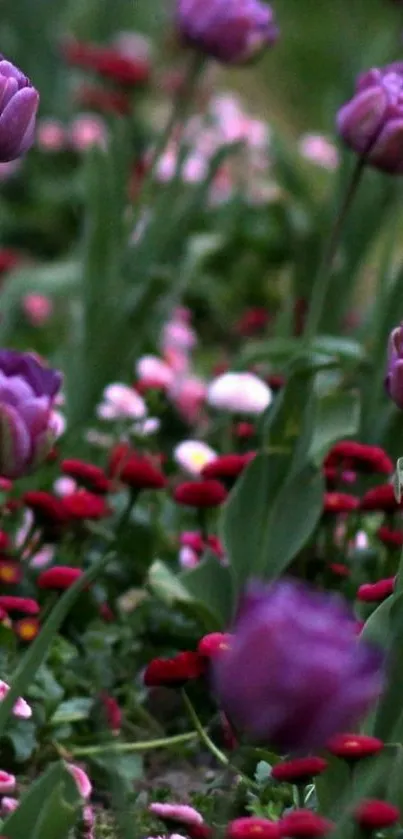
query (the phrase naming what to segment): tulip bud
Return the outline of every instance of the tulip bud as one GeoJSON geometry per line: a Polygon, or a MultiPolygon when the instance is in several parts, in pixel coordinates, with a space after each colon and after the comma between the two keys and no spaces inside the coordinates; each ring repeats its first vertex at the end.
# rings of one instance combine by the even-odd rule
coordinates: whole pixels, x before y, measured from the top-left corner
{"type": "Polygon", "coordinates": [[[3,163],[15,160],[25,154],[33,144],[37,109],[39,104],[39,94],[30,81],[19,69],[0,55],[0,162],[3,163]]]}
{"type": "MultiPolygon", "coordinates": [[[[61,374],[51,369],[43,367],[31,354],[8,350],[0,350],[0,474],[8,478],[20,477],[32,471],[46,456],[53,444],[56,434],[52,414],[53,403],[61,384],[61,374]]],[[[0,118],[0,147],[1,145],[1,116],[0,118]]]]}
{"type": "Polygon", "coordinates": [[[403,408],[403,324],[402,324],[391,331],[388,346],[387,371],[385,381],[386,390],[391,398],[399,408],[403,408]]]}
{"type": "Polygon", "coordinates": [[[383,171],[393,174],[403,174],[403,62],[396,62],[381,69],[375,68],[359,76],[355,94],[350,101],[339,110],[337,118],[338,131],[347,145],[365,159],[367,163],[383,171]]]}
{"type": "Polygon", "coordinates": [[[257,0],[177,0],[176,11],[177,24],[182,40],[190,46],[195,47],[224,64],[240,64],[252,59],[266,46],[272,45],[277,39],[279,33],[274,18],[274,14],[270,6],[257,0]]]}

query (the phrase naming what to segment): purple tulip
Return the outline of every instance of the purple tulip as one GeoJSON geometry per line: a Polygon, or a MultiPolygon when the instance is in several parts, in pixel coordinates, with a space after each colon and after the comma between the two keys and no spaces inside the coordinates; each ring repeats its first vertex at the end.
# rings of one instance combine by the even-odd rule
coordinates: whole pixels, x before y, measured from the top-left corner
{"type": "Polygon", "coordinates": [[[55,397],[60,388],[62,379],[61,374],[49,368],[44,368],[31,354],[7,350],[0,350],[0,476],[13,479],[29,473],[43,460],[54,442],[56,429],[52,416],[52,410],[55,397]]]}
{"type": "Polygon", "coordinates": [[[403,174],[403,62],[398,62],[381,69],[371,69],[359,77],[355,94],[351,100],[338,111],[337,124],[339,133],[348,146],[365,158],[367,163],[383,171],[393,174],[403,174]]]}
{"type": "Polygon", "coordinates": [[[0,55],[0,162],[4,163],[17,159],[27,152],[32,145],[34,140],[35,125],[36,115],[39,103],[39,93],[32,85],[28,78],[15,66],[0,55]]]}
{"type": "Polygon", "coordinates": [[[274,19],[274,13],[269,5],[258,0],[177,0],[176,11],[177,25],[183,41],[189,45],[198,49],[221,62],[229,64],[243,63],[251,59],[265,47],[271,45],[277,40],[279,31],[274,19]]]}
{"type": "Polygon", "coordinates": [[[321,748],[334,733],[351,730],[379,696],[383,686],[383,657],[379,650],[358,637],[356,623],[345,602],[336,596],[318,592],[290,579],[269,586],[254,584],[249,588],[235,623],[234,636],[228,651],[212,661],[214,691],[224,711],[237,729],[255,742],[272,747],[281,753],[302,753],[321,748]]]}
{"type": "Polygon", "coordinates": [[[392,330],[389,339],[388,348],[387,371],[385,382],[386,389],[390,397],[399,408],[403,409],[403,323],[399,326],[392,330]]]}

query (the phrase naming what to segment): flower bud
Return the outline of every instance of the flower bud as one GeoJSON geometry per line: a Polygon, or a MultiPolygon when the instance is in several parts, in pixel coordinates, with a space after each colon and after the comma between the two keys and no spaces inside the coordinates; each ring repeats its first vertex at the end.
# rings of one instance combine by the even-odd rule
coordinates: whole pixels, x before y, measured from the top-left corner
{"type": "Polygon", "coordinates": [[[403,409],[403,323],[392,331],[389,338],[387,364],[387,370],[385,380],[385,386],[389,396],[399,408],[403,409]]]}
{"type": "Polygon", "coordinates": [[[176,10],[177,26],[183,41],[189,45],[226,64],[240,64],[252,59],[266,46],[270,46],[277,40],[279,32],[274,19],[274,14],[270,6],[257,0],[177,0],[176,10]]]}
{"type": "Polygon", "coordinates": [[[249,589],[240,609],[228,651],[210,661],[216,695],[232,724],[252,741],[274,748],[281,753],[303,753],[320,748],[336,733],[357,723],[379,696],[383,686],[383,657],[377,648],[357,637],[355,620],[346,603],[337,597],[318,592],[291,580],[284,580],[270,586],[256,584],[249,589]]]}
{"type": "MultiPolygon", "coordinates": [[[[28,474],[44,459],[52,446],[56,435],[52,413],[53,402],[61,386],[61,374],[51,369],[43,367],[31,354],[8,350],[0,350],[0,473],[7,478],[16,478],[28,474]]],[[[1,142],[1,123],[0,125],[0,144],[1,142]]]]}
{"type": "Polygon", "coordinates": [[[39,94],[30,81],[19,69],[0,55],[0,162],[4,163],[15,160],[25,154],[32,145],[34,138],[36,115],[39,103],[39,94]]]}
{"type": "Polygon", "coordinates": [[[402,149],[403,131],[403,62],[397,62],[380,69],[374,68],[359,76],[355,94],[350,101],[339,110],[337,118],[338,131],[346,144],[361,156],[365,157],[367,163],[383,171],[393,174],[403,174],[403,153],[402,149]]]}

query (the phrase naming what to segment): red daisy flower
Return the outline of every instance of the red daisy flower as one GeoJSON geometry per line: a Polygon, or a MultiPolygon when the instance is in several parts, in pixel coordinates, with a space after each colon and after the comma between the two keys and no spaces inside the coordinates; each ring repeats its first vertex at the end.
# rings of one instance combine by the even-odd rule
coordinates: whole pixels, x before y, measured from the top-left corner
{"type": "Polygon", "coordinates": [[[38,577],[37,580],[38,587],[42,589],[59,590],[64,590],[71,587],[83,574],[82,570],[78,568],[66,566],[55,566],[41,572],[38,577]]]}
{"type": "Polygon", "coordinates": [[[231,633],[222,633],[216,632],[204,636],[200,641],[198,645],[197,652],[202,656],[208,659],[215,658],[215,657],[224,653],[229,649],[232,637],[231,633]]]}
{"type": "Polygon", "coordinates": [[[397,823],[400,818],[400,813],[398,808],[384,801],[373,799],[369,799],[361,801],[355,811],[355,819],[362,829],[369,831],[376,831],[390,827],[397,823]]]}
{"type": "Polygon", "coordinates": [[[274,779],[280,782],[287,782],[293,784],[307,783],[312,778],[324,772],[328,766],[328,762],[323,758],[312,756],[313,757],[299,758],[279,763],[274,766],[271,774],[274,779]]]}
{"type": "Polygon", "coordinates": [[[185,482],[178,485],[174,491],[173,496],[176,503],[187,506],[198,508],[207,508],[221,505],[225,500],[227,496],[227,491],[223,484],[216,480],[211,479],[201,480],[202,481],[185,482]]]}
{"type": "Polygon", "coordinates": [[[333,755],[339,758],[349,761],[356,761],[379,753],[384,747],[383,741],[375,737],[367,735],[348,733],[334,735],[328,742],[326,746],[327,750],[333,755]]]}
{"type": "Polygon", "coordinates": [[[196,652],[183,652],[169,659],[157,658],[152,660],[148,665],[144,674],[144,682],[146,686],[151,687],[159,686],[176,687],[184,684],[188,681],[198,678],[204,673],[206,665],[204,658],[196,652]]]}
{"type": "Polygon", "coordinates": [[[361,601],[370,603],[375,602],[380,602],[384,600],[392,594],[394,590],[396,580],[395,576],[394,577],[386,578],[373,583],[362,584],[358,589],[357,595],[357,599],[361,601]]]}
{"type": "Polygon", "coordinates": [[[324,512],[330,514],[347,513],[357,509],[360,504],[359,499],[349,494],[337,492],[326,492],[324,498],[324,512]]]}
{"type": "Polygon", "coordinates": [[[387,512],[397,510],[401,505],[396,500],[393,486],[390,484],[382,484],[366,492],[361,500],[361,509],[369,511],[383,511],[387,512]]]}
{"type": "Polygon", "coordinates": [[[257,839],[279,839],[280,835],[279,822],[269,821],[271,820],[255,817],[245,817],[233,820],[228,825],[226,831],[226,839],[257,839]]]}
{"type": "Polygon", "coordinates": [[[111,487],[111,483],[101,468],[78,459],[64,459],[61,464],[61,469],[62,473],[70,476],[80,483],[87,489],[97,494],[105,494],[109,492],[111,487]]]}
{"type": "Polygon", "coordinates": [[[282,837],[290,837],[290,839],[313,839],[315,836],[319,838],[327,835],[334,827],[333,823],[311,810],[300,809],[295,810],[284,817],[280,823],[280,832],[282,837]]]}
{"type": "Polygon", "coordinates": [[[0,609],[4,609],[8,613],[19,612],[28,615],[36,615],[39,613],[40,609],[38,602],[30,598],[8,595],[0,595],[0,609]]]}

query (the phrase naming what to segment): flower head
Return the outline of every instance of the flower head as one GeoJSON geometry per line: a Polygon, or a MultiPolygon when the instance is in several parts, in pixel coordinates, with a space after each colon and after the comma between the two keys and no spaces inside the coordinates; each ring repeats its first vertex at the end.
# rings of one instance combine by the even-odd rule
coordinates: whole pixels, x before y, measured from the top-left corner
{"type": "Polygon", "coordinates": [[[64,459],[61,464],[61,470],[63,474],[72,477],[93,493],[100,494],[108,493],[111,487],[110,482],[104,472],[100,467],[90,464],[78,459],[64,459]]]}
{"type": "Polygon", "coordinates": [[[214,408],[238,414],[260,414],[269,406],[272,400],[272,394],[270,388],[259,378],[251,373],[240,373],[228,372],[217,377],[210,383],[207,394],[207,401],[214,408]]]}
{"type": "Polygon", "coordinates": [[[176,15],[178,28],[182,38],[185,42],[221,62],[228,64],[239,64],[250,60],[266,46],[272,45],[277,39],[279,33],[271,7],[258,0],[177,0],[176,15]]]}
{"type": "Polygon", "coordinates": [[[102,403],[97,407],[98,415],[101,419],[108,420],[129,419],[140,420],[145,418],[147,413],[147,409],[144,401],[140,395],[132,388],[120,383],[115,383],[107,386],[104,391],[102,403]]]}
{"type": "Polygon", "coordinates": [[[150,74],[150,62],[148,56],[129,56],[119,43],[106,46],[93,43],[70,40],[64,46],[64,56],[68,63],[86,70],[92,71],[120,85],[130,87],[142,85],[148,81],[150,74]]]}
{"type": "Polygon", "coordinates": [[[394,469],[393,463],[387,454],[381,447],[364,444],[355,441],[345,440],[335,444],[330,451],[325,460],[325,467],[340,467],[346,470],[384,474],[389,475],[393,473],[394,469]]]}
{"type": "Polygon", "coordinates": [[[168,824],[174,823],[188,826],[189,825],[198,825],[203,823],[203,817],[196,809],[190,806],[182,804],[153,802],[149,806],[149,810],[152,814],[168,824]]]}
{"type": "Polygon", "coordinates": [[[381,751],[384,747],[383,741],[375,737],[367,735],[345,733],[347,734],[337,734],[332,737],[326,745],[327,750],[333,755],[351,762],[375,755],[381,751]]]}
{"type": "Polygon", "coordinates": [[[362,498],[360,506],[362,510],[371,511],[379,511],[392,512],[397,510],[401,505],[396,499],[394,489],[392,484],[381,484],[366,492],[362,498]]]}
{"type": "Polygon", "coordinates": [[[37,582],[40,589],[60,590],[64,590],[70,587],[83,575],[83,571],[81,569],[73,567],[60,565],[47,569],[39,574],[37,582]]]}
{"type": "Polygon", "coordinates": [[[200,474],[206,466],[213,462],[218,457],[212,448],[202,441],[194,440],[185,440],[176,446],[173,453],[174,458],[178,465],[190,474],[196,476],[200,474]]]}
{"type": "Polygon", "coordinates": [[[0,770],[0,794],[10,793],[14,791],[16,787],[16,780],[15,776],[8,773],[6,771],[0,770]]]}
{"type": "Polygon", "coordinates": [[[328,834],[334,827],[333,823],[312,810],[298,809],[287,814],[280,822],[280,835],[283,837],[289,837],[289,839],[320,839],[328,834]]]}
{"type": "Polygon", "coordinates": [[[403,125],[403,63],[397,62],[380,69],[374,68],[359,76],[355,93],[351,100],[339,110],[337,121],[338,131],[348,146],[365,159],[367,163],[383,171],[396,174],[403,173],[403,158],[402,147],[403,125]]]}
{"type": "Polygon", "coordinates": [[[55,398],[61,386],[61,374],[40,364],[33,355],[10,350],[0,350],[0,472],[4,477],[13,478],[20,477],[32,471],[44,459],[50,450],[57,435],[57,430],[53,422],[52,411],[55,398]]]}
{"type": "Polygon", "coordinates": [[[401,324],[392,331],[389,338],[388,348],[387,367],[385,381],[385,386],[389,396],[399,408],[403,409],[403,324],[401,324]]]}
{"type": "Polygon", "coordinates": [[[227,496],[227,492],[223,484],[216,480],[210,479],[182,483],[175,488],[174,493],[174,500],[179,504],[200,509],[218,506],[224,502],[227,496]]]}
{"type": "MultiPolygon", "coordinates": [[[[21,697],[19,697],[14,705],[13,710],[13,714],[17,717],[23,719],[27,719],[31,718],[32,714],[32,709],[25,700],[21,697]]],[[[7,695],[11,687],[4,681],[0,680],[0,704],[7,695]]]]}
{"type": "Polygon", "coordinates": [[[370,603],[383,601],[393,593],[395,586],[395,577],[382,579],[374,583],[366,583],[359,586],[357,594],[357,599],[361,601],[370,603]]]}
{"type": "Polygon", "coordinates": [[[369,831],[378,831],[390,827],[398,822],[400,817],[400,813],[397,807],[382,800],[370,799],[360,802],[355,811],[355,819],[362,829],[369,831]]]}
{"type": "Polygon", "coordinates": [[[147,455],[140,454],[131,449],[127,444],[119,444],[113,450],[109,462],[109,474],[114,478],[120,481],[135,490],[156,489],[163,489],[166,485],[166,479],[164,475],[161,471],[147,455]]]}
{"type": "Polygon", "coordinates": [[[0,55],[0,162],[4,163],[15,160],[27,152],[34,142],[36,115],[39,103],[39,93],[32,85],[29,79],[16,67],[0,55]]]}
{"type": "Polygon", "coordinates": [[[383,656],[377,648],[357,637],[355,621],[346,604],[336,596],[320,593],[294,581],[287,580],[268,586],[251,585],[239,611],[228,653],[211,660],[215,692],[225,712],[234,725],[256,742],[269,744],[281,752],[296,753],[321,748],[332,734],[349,727],[359,720],[378,697],[383,687],[383,656]]]}
{"type": "Polygon", "coordinates": [[[19,596],[7,595],[0,595],[0,608],[4,609],[7,613],[11,612],[12,613],[16,612],[21,614],[30,615],[36,615],[39,613],[40,609],[39,605],[36,600],[19,596]]]}
{"type": "Polygon", "coordinates": [[[174,657],[169,659],[156,658],[149,663],[144,674],[144,684],[149,687],[162,686],[174,687],[182,685],[188,681],[200,677],[205,671],[205,659],[197,653],[188,651],[180,653],[174,657]]]}
{"type": "Polygon", "coordinates": [[[73,777],[77,785],[78,790],[82,798],[86,800],[90,798],[92,791],[92,785],[90,780],[86,772],[80,767],[75,764],[67,763],[66,767],[73,777]]]}
{"type": "Polygon", "coordinates": [[[329,514],[347,513],[357,509],[360,505],[359,499],[349,494],[338,492],[326,492],[324,498],[324,513],[329,514]]]}
{"type": "Polygon", "coordinates": [[[299,758],[279,763],[272,768],[271,777],[280,782],[286,782],[294,784],[307,783],[314,777],[322,773],[326,770],[328,763],[324,758],[312,756],[313,757],[299,758]]]}
{"type": "Polygon", "coordinates": [[[225,835],[227,839],[256,839],[257,836],[260,839],[279,839],[280,836],[279,823],[268,819],[261,818],[252,816],[235,819],[228,824],[225,835]]]}

